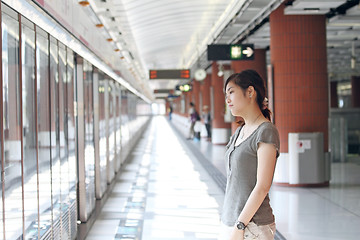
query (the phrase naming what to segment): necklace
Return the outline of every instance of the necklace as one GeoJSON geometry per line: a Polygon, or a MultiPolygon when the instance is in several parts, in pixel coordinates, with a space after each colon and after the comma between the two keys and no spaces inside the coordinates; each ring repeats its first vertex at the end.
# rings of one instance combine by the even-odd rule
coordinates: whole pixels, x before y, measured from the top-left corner
{"type": "MultiPolygon", "coordinates": [[[[245,135],[245,124],[241,130],[240,140],[241,139],[243,139],[245,135]]],[[[260,113],[256,118],[250,125],[254,124],[260,116],[262,114],[260,113]]]]}

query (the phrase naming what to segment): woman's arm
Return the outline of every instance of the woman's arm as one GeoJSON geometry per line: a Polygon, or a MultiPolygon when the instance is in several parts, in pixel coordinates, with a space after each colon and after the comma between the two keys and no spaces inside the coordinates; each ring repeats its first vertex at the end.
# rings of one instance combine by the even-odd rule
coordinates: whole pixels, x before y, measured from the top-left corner
{"type": "MultiPolygon", "coordinates": [[[[265,197],[269,191],[272,183],[275,168],[276,160],[276,149],[274,145],[260,142],[257,152],[258,160],[257,178],[257,182],[246,203],[238,219],[240,221],[247,225],[250,221],[262,203],[265,197]]],[[[231,239],[243,239],[243,235],[244,231],[239,230],[234,226],[231,239]]]]}

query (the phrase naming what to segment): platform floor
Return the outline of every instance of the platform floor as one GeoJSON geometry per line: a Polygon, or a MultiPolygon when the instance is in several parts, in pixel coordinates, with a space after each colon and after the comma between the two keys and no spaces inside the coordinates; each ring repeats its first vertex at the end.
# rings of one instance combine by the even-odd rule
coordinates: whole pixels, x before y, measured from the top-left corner
{"type": "Polygon", "coordinates": [[[223,191],[217,186],[192,155],[181,143],[164,117],[154,117],[151,123],[127,161],[124,171],[119,176],[111,194],[102,209],[101,213],[95,222],[88,235],[86,240],[129,239],[141,239],[145,240],[160,239],[216,239],[219,223],[219,213],[223,200],[223,191]]]}
{"type": "MultiPolygon", "coordinates": [[[[122,173],[118,175],[113,189],[86,238],[88,240],[127,239],[158,240],[165,239],[184,239],[188,240],[199,239],[207,240],[216,239],[219,225],[219,215],[222,205],[224,193],[224,166],[223,162],[224,146],[216,146],[202,139],[201,141],[185,140],[186,130],[169,121],[164,117],[154,117],[149,126],[129,157],[122,173]]],[[[356,163],[333,163],[331,167],[331,174],[332,178],[329,187],[321,188],[300,188],[272,186],[270,193],[271,204],[274,210],[278,232],[275,239],[302,240],[351,240],[360,239],[360,165],[356,163]]]]}

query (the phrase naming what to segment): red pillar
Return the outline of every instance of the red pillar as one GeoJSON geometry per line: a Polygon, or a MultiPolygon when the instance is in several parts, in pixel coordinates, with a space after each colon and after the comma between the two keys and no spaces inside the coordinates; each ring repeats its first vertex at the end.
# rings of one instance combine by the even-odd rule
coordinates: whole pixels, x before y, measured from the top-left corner
{"type": "Polygon", "coordinates": [[[195,109],[200,113],[199,111],[200,109],[199,110],[200,101],[199,96],[200,96],[199,92],[200,94],[200,83],[198,81],[192,80],[192,101],[195,105],[195,109]]]}
{"type": "Polygon", "coordinates": [[[225,123],[224,119],[225,107],[225,97],[223,91],[224,81],[223,77],[218,77],[218,65],[215,61],[212,64],[211,87],[213,94],[213,99],[214,105],[212,111],[213,111],[212,132],[212,143],[217,144],[227,144],[229,140],[230,135],[231,123],[225,123]]]}
{"type": "Polygon", "coordinates": [[[330,82],[330,92],[331,104],[331,108],[338,108],[338,103],[337,86],[337,82],[330,82]]]}
{"type": "MultiPolygon", "coordinates": [[[[266,66],[266,50],[264,49],[255,49],[254,54],[254,58],[253,60],[241,61],[232,61],[231,64],[231,69],[236,73],[238,73],[244,70],[248,69],[252,69],[258,72],[265,82],[265,85],[267,81],[266,66]]],[[[231,128],[231,129],[232,135],[240,124],[236,123],[241,119],[238,116],[233,123],[232,121],[231,128]]]]}
{"type": "Polygon", "coordinates": [[[360,76],[352,76],[351,81],[351,95],[352,107],[355,108],[359,108],[360,106],[360,76]]]}
{"type": "Polygon", "coordinates": [[[181,96],[180,96],[176,98],[175,98],[172,103],[173,108],[173,112],[177,114],[181,113],[180,112],[180,102],[181,96]]]}
{"type": "Polygon", "coordinates": [[[274,71],[274,107],[275,123],[279,131],[281,144],[281,152],[288,152],[288,132],[322,132],[324,136],[324,151],[328,152],[328,90],[327,67],[326,36],[326,17],[323,15],[284,15],[284,4],[270,14],[270,36],[271,61],[274,71]]]}
{"type": "MultiPolygon", "coordinates": [[[[200,90],[202,94],[202,105],[204,106],[206,105],[210,107],[210,93],[211,79],[211,75],[207,75],[205,79],[204,80],[200,82],[200,90]]],[[[210,110],[211,112],[211,109],[210,110]]]]}
{"type": "Polygon", "coordinates": [[[188,116],[188,114],[190,106],[189,105],[192,100],[192,92],[190,91],[188,92],[183,92],[185,101],[185,113],[184,113],[187,118],[188,116]]]}
{"type": "Polygon", "coordinates": [[[264,49],[255,49],[254,54],[254,59],[252,60],[248,60],[232,61],[231,64],[231,68],[234,72],[238,73],[244,70],[248,69],[252,69],[258,72],[265,82],[266,82],[267,77],[266,70],[266,50],[264,49]]]}

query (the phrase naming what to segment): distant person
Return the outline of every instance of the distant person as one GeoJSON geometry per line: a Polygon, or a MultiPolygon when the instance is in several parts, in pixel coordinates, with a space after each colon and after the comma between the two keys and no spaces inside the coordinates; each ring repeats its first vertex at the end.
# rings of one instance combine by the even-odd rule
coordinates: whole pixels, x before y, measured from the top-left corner
{"type": "Polygon", "coordinates": [[[195,132],[194,127],[196,122],[199,118],[199,117],[194,104],[193,102],[190,102],[189,106],[190,106],[188,113],[190,123],[189,134],[187,139],[193,139],[195,135],[195,132]]]}
{"type": "Polygon", "coordinates": [[[203,117],[205,127],[207,132],[207,141],[211,141],[211,115],[209,110],[209,106],[205,105],[204,104],[203,110],[203,114],[202,119],[203,117]]]}
{"type": "Polygon", "coordinates": [[[246,70],[239,73],[232,74],[226,81],[224,88],[226,96],[226,102],[233,116],[239,116],[244,120],[232,136],[227,146],[226,157],[227,184],[226,189],[221,217],[221,227],[219,239],[233,240],[254,239],[265,240],[274,239],[275,229],[276,231],[275,220],[272,209],[269,203],[269,197],[268,193],[272,183],[276,162],[279,155],[279,147],[280,143],[277,129],[270,121],[270,111],[267,107],[267,100],[265,97],[265,85],[263,80],[257,72],[253,70],[246,70]]]}
{"type": "Polygon", "coordinates": [[[169,114],[169,119],[171,122],[172,117],[173,109],[171,105],[170,105],[168,110],[169,114]]]}

